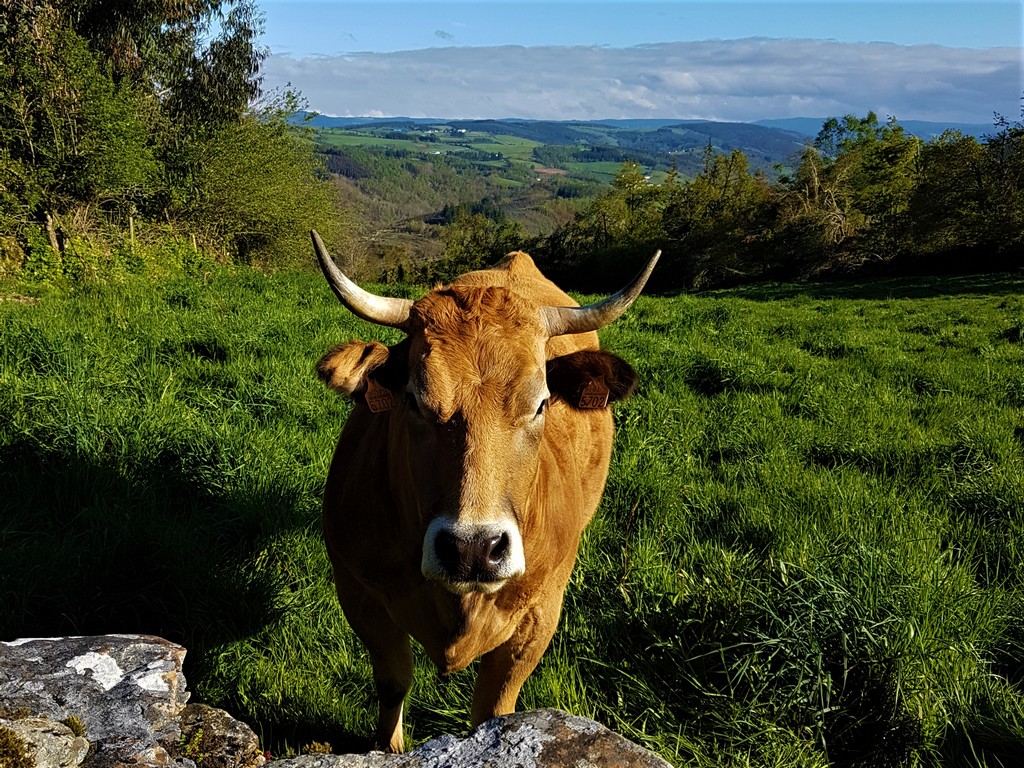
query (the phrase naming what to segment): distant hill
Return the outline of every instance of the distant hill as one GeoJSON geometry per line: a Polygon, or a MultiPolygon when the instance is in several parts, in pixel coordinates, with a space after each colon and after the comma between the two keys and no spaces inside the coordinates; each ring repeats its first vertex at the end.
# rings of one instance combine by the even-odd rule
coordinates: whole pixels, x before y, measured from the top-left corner
{"type": "Polygon", "coordinates": [[[787,128],[744,123],[655,119],[582,121],[548,121],[513,119],[497,120],[456,120],[396,117],[382,118],[331,117],[319,114],[307,121],[303,113],[292,120],[318,128],[353,129],[389,129],[399,132],[439,130],[515,137],[544,145],[616,148],[625,152],[679,156],[680,171],[696,170],[704,148],[710,144],[719,153],[740,149],[748,156],[752,167],[768,171],[778,164],[789,164],[808,140],[805,134],[787,128]]]}
{"type": "MultiPolygon", "coordinates": [[[[667,128],[684,128],[698,134],[720,139],[730,145],[720,148],[765,149],[762,145],[766,140],[773,144],[772,155],[794,140],[799,144],[817,136],[827,117],[803,117],[759,120],[747,123],[659,118],[613,119],[586,121],[546,121],[511,118],[496,120],[472,120],[441,118],[379,117],[337,117],[320,114],[313,117],[306,124],[320,128],[349,128],[361,126],[420,128],[430,126],[447,126],[520,137],[550,144],[595,144],[594,127],[604,127],[611,130],[596,133],[649,132],[667,128]],[[757,133],[755,128],[763,128],[781,132],[781,134],[757,133]],[[752,128],[744,133],[742,127],[752,128]]],[[[964,134],[980,138],[995,131],[992,124],[900,120],[899,124],[907,131],[926,140],[939,135],[946,130],[958,130],[964,134]]],[[[292,121],[298,123],[305,122],[306,113],[298,113],[292,121]]],[[[627,146],[629,139],[625,143],[614,141],[611,146],[627,146]]]]}

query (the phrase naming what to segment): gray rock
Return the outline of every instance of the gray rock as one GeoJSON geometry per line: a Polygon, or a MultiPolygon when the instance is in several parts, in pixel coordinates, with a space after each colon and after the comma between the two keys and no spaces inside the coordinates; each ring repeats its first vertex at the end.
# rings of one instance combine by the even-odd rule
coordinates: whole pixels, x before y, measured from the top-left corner
{"type": "MultiPolygon", "coordinates": [[[[115,635],[96,637],[40,639],[0,643],[0,715],[24,728],[37,721],[39,736],[19,734],[36,756],[38,768],[173,768],[257,768],[263,761],[255,733],[223,711],[202,705],[186,706],[188,695],[181,669],[186,649],[153,636],[115,635]],[[86,736],[98,749],[82,762],[90,745],[57,721],[76,716],[86,728],[86,736]]],[[[462,739],[447,734],[403,755],[311,755],[274,762],[275,768],[606,768],[666,768],[668,763],[595,722],[547,708],[488,720],[462,739]]]]}
{"type": "Polygon", "coordinates": [[[275,768],[672,768],[666,761],[593,721],[551,709],[542,709],[503,716],[481,724],[463,739],[448,735],[430,741],[409,753],[401,755],[370,754],[333,756],[311,755],[273,762],[275,768]]]}
{"type": "Polygon", "coordinates": [[[58,721],[76,715],[86,727],[86,736],[99,747],[95,756],[88,761],[91,768],[119,765],[167,765],[173,762],[170,751],[176,748],[181,734],[177,720],[188,699],[182,665],[186,649],[158,637],[132,635],[111,635],[107,636],[19,640],[0,644],[0,708],[9,713],[24,710],[58,721]]]}
{"type": "Polygon", "coordinates": [[[247,725],[235,719],[223,710],[201,704],[188,704],[178,718],[182,733],[180,745],[184,756],[201,763],[204,768],[253,768],[265,762],[263,753],[260,749],[259,739],[247,725]]]}
{"type": "Polygon", "coordinates": [[[67,725],[43,717],[28,717],[11,720],[0,718],[0,726],[7,727],[24,741],[37,768],[74,768],[82,763],[89,751],[89,742],[84,738],[76,736],[67,725]]]}

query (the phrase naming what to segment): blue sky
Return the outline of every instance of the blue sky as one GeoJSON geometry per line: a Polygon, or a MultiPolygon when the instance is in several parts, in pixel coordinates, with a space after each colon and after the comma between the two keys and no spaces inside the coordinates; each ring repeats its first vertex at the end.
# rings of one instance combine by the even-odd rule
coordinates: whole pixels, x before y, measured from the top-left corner
{"type": "Polygon", "coordinates": [[[260,3],[266,15],[267,86],[293,85],[307,97],[311,108],[330,114],[541,118],[666,117],[746,120],[835,114],[835,109],[864,113],[868,109],[905,118],[990,123],[993,110],[1018,118],[1021,88],[1022,3],[1018,0],[991,2],[883,2],[818,0],[802,2],[596,2],[592,0],[443,2],[383,0],[371,2],[276,0],[260,3]]]}
{"type": "Polygon", "coordinates": [[[451,2],[380,0],[373,2],[278,0],[261,4],[268,18],[264,42],[275,53],[334,55],[355,52],[390,52],[447,46],[550,45],[590,45],[622,47],[661,42],[752,37],[826,39],[848,42],[882,41],[906,45],[933,43],[945,46],[980,48],[1021,45],[1022,4],[1017,0],[994,2],[907,2],[818,0],[801,2],[690,2],[683,0],[656,2],[595,2],[591,0],[543,0],[451,2]]]}

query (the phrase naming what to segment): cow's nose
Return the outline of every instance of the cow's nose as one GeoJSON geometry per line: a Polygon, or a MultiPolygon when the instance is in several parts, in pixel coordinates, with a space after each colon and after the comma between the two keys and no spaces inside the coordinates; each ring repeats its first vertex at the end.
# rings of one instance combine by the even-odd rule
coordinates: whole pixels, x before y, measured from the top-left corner
{"type": "Polygon", "coordinates": [[[437,533],[434,544],[437,558],[449,578],[454,581],[465,582],[485,582],[503,578],[501,574],[510,553],[510,540],[507,532],[479,534],[461,536],[450,530],[442,530],[437,533]]]}
{"type": "Polygon", "coordinates": [[[461,522],[442,515],[431,521],[424,536],[421,569],[424,576],[457,594],[464,594],[469,591],[495,592],[509,579],[522,575],[526,567],[522,540],[517,526],[511,521],[461,522]]]}

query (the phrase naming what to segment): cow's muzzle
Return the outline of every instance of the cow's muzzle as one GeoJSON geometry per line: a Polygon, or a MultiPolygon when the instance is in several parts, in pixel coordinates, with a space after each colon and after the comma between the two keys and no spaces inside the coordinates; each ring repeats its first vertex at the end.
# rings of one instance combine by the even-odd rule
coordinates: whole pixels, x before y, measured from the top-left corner
{"type": "Polygon", "coordinates": [[[424,539],[421,569],[426,578],[438,582],[451,591],[461,594],[473,591],[495,592],[508,580],[525,572],[525,565],[521,537],[516,526],[510,522],[463,523],[442,517],[431,522],[424,539]]]}

